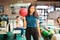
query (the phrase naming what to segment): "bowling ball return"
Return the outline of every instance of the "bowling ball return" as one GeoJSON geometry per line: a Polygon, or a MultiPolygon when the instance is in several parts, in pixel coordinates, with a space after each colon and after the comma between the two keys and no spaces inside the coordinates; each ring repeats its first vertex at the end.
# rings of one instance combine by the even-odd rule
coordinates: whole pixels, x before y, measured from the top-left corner
{"type": "Polygon", "coordinates": [[[53,35],[54,34],[55,34],[54,30],[53,29],[49,29],[47,30],[42,27],[40,27],[41,32],[42,36],[45,40],[51,40],[51,39],[53,35]]]}

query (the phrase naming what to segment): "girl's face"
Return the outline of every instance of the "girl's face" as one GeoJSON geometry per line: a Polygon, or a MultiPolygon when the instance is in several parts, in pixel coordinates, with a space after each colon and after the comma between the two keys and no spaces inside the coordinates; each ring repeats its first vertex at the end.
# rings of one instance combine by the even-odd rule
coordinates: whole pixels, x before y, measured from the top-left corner
{"type": "Polygon", "coordinates": [[[60,17],[58,20],[58,21],[60,25],[60,17]]]}
{"type": "Polygon", "coordinates": [[[31,14],[33,14],[34,11],[35,13],[35,6],[31,6],[30,9],[29,9],[31,14]]]}

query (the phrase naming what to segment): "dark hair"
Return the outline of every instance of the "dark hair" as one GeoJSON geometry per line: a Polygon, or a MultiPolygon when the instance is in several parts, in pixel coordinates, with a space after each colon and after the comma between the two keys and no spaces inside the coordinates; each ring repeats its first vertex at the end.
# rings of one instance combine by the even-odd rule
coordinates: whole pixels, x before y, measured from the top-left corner
{"type": "Polygon", "coordinates": [[[28,15],[26,16],[30,15],[30,7],[33,6],[35,7],[35,12],[33,12],[33,16],[37,18],[38,18],[38,13],[36,11],[36,6],[31,4],[28,8],[28,15]]]}
{"type": "Polygon", "coordinates": [[[20,17],[18,16],[17,16],[16,19],[20,17]]]}
{"type": "Polygon", "coordinates": [[[59,16],[57,19],[58,24],[59,23],[58,19],[60,18],[59,16]]]}

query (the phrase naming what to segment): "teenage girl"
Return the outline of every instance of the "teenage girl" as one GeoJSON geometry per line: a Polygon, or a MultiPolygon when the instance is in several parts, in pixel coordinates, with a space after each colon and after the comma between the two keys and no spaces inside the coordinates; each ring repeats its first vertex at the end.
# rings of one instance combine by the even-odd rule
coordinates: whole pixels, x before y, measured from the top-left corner
{"type": "Polygon", "coordinates": [[[25,19],[25,23],[27,27],[26,30],[26,40],[31,40],[31,36],[32,36],[34,40],[39,40],[40,36],[41,36],[40,31],[39,21],[38,16],[38,12],[37,14],[35,5],[30,5],[28,9],[28,14],[25,19]]]}

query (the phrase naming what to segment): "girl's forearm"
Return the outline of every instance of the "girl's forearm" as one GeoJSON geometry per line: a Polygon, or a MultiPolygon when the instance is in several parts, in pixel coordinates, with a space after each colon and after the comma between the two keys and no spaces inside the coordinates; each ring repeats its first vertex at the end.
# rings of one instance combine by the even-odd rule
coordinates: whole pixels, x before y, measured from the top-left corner
{"type": "Polygon", "coordinates": [[[27,26],[25,16],[23,20],[24,20],[23,24],[24,22],[23,26],[24,24],[24,28],[26,28],[26,24],[27,26]]]}

